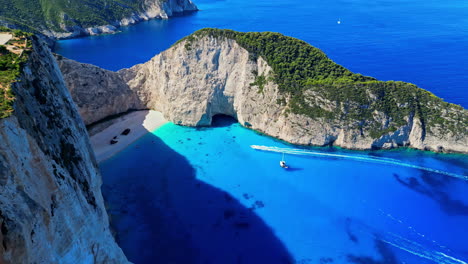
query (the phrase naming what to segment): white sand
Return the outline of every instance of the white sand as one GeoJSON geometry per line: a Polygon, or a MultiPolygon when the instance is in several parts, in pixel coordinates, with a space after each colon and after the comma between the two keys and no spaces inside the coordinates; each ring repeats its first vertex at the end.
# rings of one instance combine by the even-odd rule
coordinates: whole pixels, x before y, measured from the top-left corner
{"type": "Polygon", "coordinates": [[[0,45],[3,45],[9,41],[12,37],[12,35],[11,34],[1,33],[0,36],[0,45]]]}
{"type": "Polygon", "coordinates": [[[160,112],[149,110],[141,111],[132,112],[124,116],[119,118],[117,122],[96,134],[90,137],[91,143],[95,153],[98,162],[101,162],[111,157],[124,149],[139,138],[168,122],[167,121],[160,112]],[[127,135],[121,135],[122,131],[128,128],[132,131],[127,135]],[[110,142],[115,136],[117,136],[117,143],[111,145],[110,142]]]}

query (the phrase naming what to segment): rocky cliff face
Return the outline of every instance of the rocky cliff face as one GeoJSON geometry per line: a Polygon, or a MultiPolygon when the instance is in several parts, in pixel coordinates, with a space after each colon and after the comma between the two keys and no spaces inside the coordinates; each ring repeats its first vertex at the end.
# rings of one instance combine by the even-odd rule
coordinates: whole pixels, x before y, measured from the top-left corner
{"type": "Polygon", "coordinates": [[[57,62],[64,76],[65,81],[74,101],[78,107],[79,112],[86,126],[110,116],[126,112],[130,110],[137,110],[146,109],[146,106],[141,102],[137,96],[122,79],[120,75],[115,72],[110,71],[88,64],[81,64],[58,55],[56,55],[57,62]]]}
{"type": "MultiPolygon", "coordinates": [[[[294,144],[323,146],[332,145],[353,149],[374,149],[406,146],[418,149],[448,152],[468,153],[468,140],[466,128],[467,110],[449,106],[442,113],[441,118],[450,126],[462,127],[462,131],[457,134],[421,118],[417,113],[413,112],[404,117],[404,122],[397,127],[389,129],[393,119],[378,109],[372,113],[372,117],[356,125],[340,118],[311,117],[291,111],[291,95],[280,91],[279,87],[271,77],[276,74],[271,67],[262,56],[255,56],[232,39],[206,36],[194,39],[188,38],[143,64],[119,71],[120,77],[137,96],[141,104],[151,109],[161,111],[167,119],[177,124],[192,126],[207,126],[211,124],[212,117],[218,114],[234,116],[242,125],[294,144]],[[378,136],[371,135],[369,127],[380,127],[378,136]]],[[[338,104],[319,92],[308,90],[303,93],[306,102],[325,111],[349,112],[348,105],[338,104]]],[[[109,86],[102,87],[97,84],[92,90],[115,90],[109,86]]],[[[69,79],[70,67],[63,67],[65,78],[69,79]]],[[[90,89],[89,87],[73,86],[74,90],[90,89]]],[[[435,104],[426,107],[436,109],[443,106],[435,104]]],[[[124,110],[116,107],[113,113],[118,113],[124,110]]],[[[76,81],[77,74],[67,82],[76,81]]],[[[369,94],[370,101],[377,96],[369,94]]],[[[78,99],[84,106],[88,103],[78,99]]]]}
{"type": "Polygon", "coordinates": [[[45,44],[34,37],[33,42],[33,50],[19,80],[12,88],[16,98],[13,115],[0,120],[0,256],[0,263],[127,263],[125,256],[115,242],[109,229],[109,222],[100,190],[101,178],[95,158],[84,126],[67,90],[56,62],[45,44]]]}
{"type": "MultiPolygon", "coordinates": [[[[400,146],[437,151],[460,152],[468,153],[468,139],[466,130],[456,135],[437,126],[429,127],[414,115],[406,116],[406,124],[375,139],[361,130],[351,127],[340,120],[333,120],[322,118],[313,118],[288,111],[288,94],[280,93],[277,84],[268,78],[261,89],[255,83],[259,76],[270,76],[275,73],[262,57],[252,60],[249,52],[233,40],[206,36],[188,44],[186,39],[144,64],[137,65],[130,69],[124,69],[120,73],[131,88],[147,106],[163,112],[167,118],[177,124],[192,126],[201,126],[210,125],[212,117],[217,114],[225,114],[237,118],[242,125],[294,144],[323,146],[332,145],[354,149],[390,148],[400,146]]],[[[308,99],[317,102],[323,109],[339,107],[320,94],[311,93],[305,95],[308,99]]],[[[373,122],[386,124],[389,118],[380,112],[375,112],[373,122]]],[[[452,111],[466,118],[467,110],[448,109],[446,114],[448,117],[452,111]]]]}
{"type": "Polygon", "coordinates": [[[177,13],[196,11],[198,10],[197,6],[190,0],[160,0],[162,1],[154,0],[144,0],[142,4],[142,12],[134,12],[131,16],[120,19],[122,20],[113,21],[109,21],[109,24],[105,25],[98,25],[91,27],[84,27],[76,25],[72,26],[66,26],[64,23],[61,27],[66,32],[59,32],[51,30],[47,30],[43,32],[46,35],[53,38],[61,39],[72,38],[80,36],[89,35],[110,34],[118,32],[118,28],[122,26],[126,26],[138,23],[138,22],[145,21],[156,18],[167,19],[177,13]]]}
{"type": "Polygon", "coordinates": [[[198,10],[197,6],[190,0],[95,0],[91,1],[71,0],[30,0],[26,6],[22,1],[12,0],[3,0],[0,12],[0,24],[12,28],[17,28],[26,31],[31,31],[38,35],[42,35],[52,42],[55,39],[71,38],[80,36],[113,33],[117,32],[119,27],[128,25],[155,18],[166,19],[172,16],[176,13],[190,12],[198,10]]]}

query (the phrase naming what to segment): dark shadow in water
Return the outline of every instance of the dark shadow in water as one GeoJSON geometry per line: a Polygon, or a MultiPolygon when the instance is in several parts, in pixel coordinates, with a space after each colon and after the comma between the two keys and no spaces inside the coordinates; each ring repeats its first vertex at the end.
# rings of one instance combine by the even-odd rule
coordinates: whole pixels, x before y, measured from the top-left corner
{"type": "Polygon", "coordinates": [[[393,175],[398,182],[407,187],[430,198],[439,204],[442,210],[449,215],[468,215],[468,205],[464,204],[463,201],[451,198],[448,192],[443,190],[449,181],[461,181],[455,184],[467,184],[463,181],[455,178],[444,177],[441,175],[425,171],[421,171],[420,180],[415,177],[411,177],[404,179],[399,175],[394,173],[393,175]]]}
{"type": "Polygon", "coordinates": [[[288,164],[289,167],[285,170],[290,171],[302,171],[303,169],[304,168],[292,167],[288,164]]]}
{"type": "Polygon", "coordinates": [[[148,134],[135,145],[130,146],[124,153],[101,165],[104,180],[102,191],[108,205],[112,226],[117,235],[117,240],[130,261],[136,264],[157,263],[177,263],[186,264],[195,263],[208,264],[269,263],[294,263],[290,253],[266,223],[255,214],[255,210],[262,210],[264,204],[257,200],[255,208],[247,208],[226,192],[197,179],[195,171],[187,159],[170,148],[158,137],[148,134]]]}
{"type": "Polygon", "coordinates": [[[365,225],[361,224],[354,219],[347,217],[345,221],[345,229],[348,236],[351,241],[358,244],[360,240],[356,234],[366,230],[372,235],[376,252],[379,257],[376,259],[372,257],[364,255],[348,254],[347,253],[346,258],[349,263],[362,264],[393,264],[402,263],[398,259],[389,245],[382,241],[379,235],[370,229],[365,225]]]}
{"type": "Polygon", "coordinates": [[[352,222],[350,217],[346,218],[345,227],[345,229],[349,239],[353,242],[355,243],[359,243],[359,239],[358,238],[354,233],[352,230],[351,226],[352,222]]]}
{"type": "Polygon", "coordinates": [[[387,244],[376,238],[375,241],[375,245],[376,249],[380,255],[381,256],[380,260],[377,260],[371,257],[365,256],[358,256],[351,254],[347,255],[347,260],[352,263],[361,264],[395,264],[400,263],[392,251],[388,246],[387,244]]]}
{"type": "MultiPolygon", "coordinates": [[[[346,260],[345,264],[346,263],[365,264],[393,264],[402,263],[397,257],[394,252],[392,247],[382,241],[382,240],[378,234],[373,232],[365,226],[361,225],[353,219],[349,218],[345,218],[345,230],[347,234],[349,239],[354,243],[358,244],[360,240],[353,229],[357,228],[357,226],[361,226],[356,230],[360,230],[357,232],[362,232],[364,227],[369,232],[368,234],[372,235],[375,249],[377,253],[373,255],[378,257],[376,258],[372,256],[364,255],[357,255],[353,253],[343,254],[346,260]]],[[[343,263],[343,261],[339,260],[335,262],[333,258],[329,257],[322,257],[319,263],[343,263]]]]}
{"type": "Polygon", "coordinates": [[[335,263],[333,258],[329,257],[322,257],[321,259],[320,257],[319,264],[324,264],[335,263]]]}

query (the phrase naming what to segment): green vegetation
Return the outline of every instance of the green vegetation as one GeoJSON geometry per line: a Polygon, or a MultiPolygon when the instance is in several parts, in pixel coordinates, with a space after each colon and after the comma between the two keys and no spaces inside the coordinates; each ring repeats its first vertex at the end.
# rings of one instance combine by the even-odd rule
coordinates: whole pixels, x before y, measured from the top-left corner
{"type": "MultiPolygon", "coordinates": [[[[413,115],[418,117],[430,127],[439,126],[444,130],[448,129],[455,133],[465,133],[468,122],[467,111],[459,106],[447,103],[430,93],[410,83],[389,81],[385,82],[379,81],[374,78],[356,74],[335,63],[320,50],[303,41],[272,32],[250,32],[246,33],[209,28],[200,30],[178,42],[185,41],[185,47],[193,47],[193,41],[204,36],[232,39],[248,51],[252,60],[262,57],[272,67],[274,74],[272,78],[286,98],[289,98],[288,109],[290,113],[305,115],[315,119],[338,120],[350,127],[360,129],[375,138],[392,131],[407,123],[406,118],[413,115]],[[388,121],[384,125],[376,121],[376,113],[383,113],[388,121]]],[[[265,76],[258,76],[253,84],[258,86],[261,92],[266,81],[265,76]]],[[[285,100],[278,100],[278,104],[285,104],[285,100]]]]}
{"type": "Polygon", "coordinates": [[[3,33],[7,32],[12,34],[14,37],[4,46],[0,46],[0,118],[8,117],[13,111],[14,94],[11,89],[11,84],[16,81],[20,74],[22,69],[22,65],[27,61],[28,55],[31,48],[30,34],[17,30],[12,30],[0,27],[0,32],[3,33]]]}
{"type": "Polygon", "coordinates": [[[76,26],[89,27],[110,24],[126,17],[130,17],[133,13],[144,11],[143,1],[139,0],[37,0],[0,0],[0,19],[16,25],[28,31],[36,32],[46,30],[52,30],[58,32],[64,32],[64,26],[76,26]]]}
{"type": "Polygon", "coordinates": [[[263,75],[258,75],[257,71],[253,72],[256,77],[254,82],[249,84],[251,85],[249,86],[257,86],[259,90],[258,89],[258,93],[263,93],[263,91],[265,84],[267,84],[269,80],[269,78],[268,78],[263,75]]]}

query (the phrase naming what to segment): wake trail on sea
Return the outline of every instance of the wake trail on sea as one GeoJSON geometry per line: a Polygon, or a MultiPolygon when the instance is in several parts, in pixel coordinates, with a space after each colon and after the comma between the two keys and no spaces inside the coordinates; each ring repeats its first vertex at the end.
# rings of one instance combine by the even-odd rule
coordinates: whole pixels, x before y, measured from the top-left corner
{"type": "MultiPolygon", "coordinates": [[[[410,239],[407,235],[403,236],[393,232],[376,229],[361,221],[353,220],[355,231],[359,231],[361,233],[367,233],[372,235],[376,239],[386,244],[410,254],[430,261],[437,264],[468,264],[465,260],[459,258],[459,256],[455,257],[457,253],[433,240],[429,240],[427,236],[418,232],[411,226],[407,226],[404,222],[380,209],[377,210],[385,217],[389,217],[394,221],[401,225],[405,226],[412,231],[412,234],[417,234],[416,238],[410,239]]],[[[400,263],[406,263],[405,261],[400,263]]]]}
{"type": "Polygon", "coordinates": [[[464,261],[444,253],[440,251],[427,249],[422,245],[416,242],[402,237],[396,234],[392,233],[386,233],[386,237],[379,239],[383,242],[400,249],[414,255],[434,262],[440,264],[468,264],[468,263],[464,261]]]}
{"type": "Polygon", "coordinates": [[[348,159],[365,162],[370,162],[391,165],[393,165],[410,168],[441,174],[446,176],[453,177],[467,181],[468,181],[468,176],[453,173],[431,168],[416,165],[402,162],[398,160],[389,158],[379,157],[373,157],[358,155],[352,155],[329,153],[325,153],[313,151],[297,149],[289,148],[284,148],[271,146],[251,145],[251,148],[262,151],[265,151],[281,153],[293,155],[313,156],[320,157],[331,157],[335,158],[348,159]]]}

